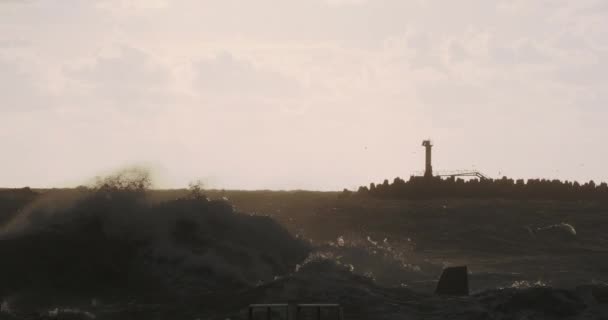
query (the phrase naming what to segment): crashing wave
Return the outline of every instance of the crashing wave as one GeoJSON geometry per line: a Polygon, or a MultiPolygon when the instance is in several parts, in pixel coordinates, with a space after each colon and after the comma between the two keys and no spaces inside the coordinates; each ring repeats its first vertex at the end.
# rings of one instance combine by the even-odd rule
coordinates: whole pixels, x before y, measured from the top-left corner
{"type": "Polygon", "coordinates": [[[172,294],[185,294],[248,286],[260,281],[271,281],[275,275],[288,273],[309,254],[310,248],[308,244],[291,236],[283,227],[270,218],[239,213],[226,201],[203,198],[186,198],[155,204],[146,201],[146,193],[122,189],[93,189],[95,190],[59,191],[49,194],[40,202],[32,205],[0,234],[0,255],[7,257],[0,266],[0,296],[22,290],[36,290],[51,288],[60,292],[118,292],[122,294],[148,292],[172,294]],[[50,201],[53,197],[62,201],[50,201]]]}

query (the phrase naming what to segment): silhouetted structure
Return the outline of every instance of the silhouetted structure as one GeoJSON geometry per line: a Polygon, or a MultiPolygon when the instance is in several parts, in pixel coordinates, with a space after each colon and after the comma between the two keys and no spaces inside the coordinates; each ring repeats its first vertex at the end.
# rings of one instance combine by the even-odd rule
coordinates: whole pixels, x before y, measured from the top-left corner
{"type": "Polygon", "coordinates": [[[479,179],[487,179],[487,177],[481,173],[477,171],[467,170],[453,171],[449,172],[445,172],[437,174],[433,172],[432,159],[432,150],[433,144],[430,139],[422,141],[422,146],[425,147],[425,170],[423,176],[428,179],[435,177],[475,177],[479,179]]]}
{"type": "Polygon", "coordinates": [[[451,197],[456,198],[492,198],[525,199],[567,200],[608,200],[608,184],[604,183],[596,185],[594,181],[590,181],[582,185],[577,182],[555,180],[535,179],[524,180],[520,179],[516,181],[505,177],[494,180],[477,171],[455,171],[447,173],[434,174],[432,164],[432,150],[433,144],[431,140],[423,140],[422,145],[426,150],[425,173],[421,176],[411,176],[407,182],[398,177],[394,179],[392,185],[387,179],[381,184],[371,183],[369,187],[361,186],[355,194],[345,189],[340,197],[347,198],[353,195],[387,199],[422,199],[451,197]],[[467,177],[478,178],[465,181],[460,177],[467,177]]]}
{"type": "Polygon", "coordinates": [[[344,318],[342,307],[338,304],[298,304],[293,302],[286,304],[253,304],[248,307],[248,320],[266,320],[270,319],[293,320],[301,319],[322,320],[343,320],[344,318]]]}
{"type": "Polygon", "coordinates": [[[432,178],[433,176],[432,161],[432,148],[433,146],[431,140],[424,140],[422,144],[422,146],[424,146],[426,150],[426,161],[424,177],[428,178],[432,178]]]}
{"type": "Polygon", "coordinates": [[[467,266],[460,266],[458,267],[452,267],[444,269],[444,270],[437,285],[435,293],[439,295],[464,296],[469,296],[469,291],[468,270],[467,266]]]}
{"type": "Polygon", "coordinates": [[[391,184],[386,180],[381,184],[370,184],[370,188],[363,186],[358,189],[356,196],[366,196],[384,199],[420,199],[443,198],[490,198],[523,199],[566,200],[608,200],[608,184],[602,183],[598,185],[593,181],[582,184],[568,181],[537,179],[530,179],[526,181],[522,179],[515,180],[504,177],[500,179],[472,179],[468,181],[454,177],[443,179],[437,176],[429,178],[425,177],[413,176],[407,181],[396,177],[391,184]]]}

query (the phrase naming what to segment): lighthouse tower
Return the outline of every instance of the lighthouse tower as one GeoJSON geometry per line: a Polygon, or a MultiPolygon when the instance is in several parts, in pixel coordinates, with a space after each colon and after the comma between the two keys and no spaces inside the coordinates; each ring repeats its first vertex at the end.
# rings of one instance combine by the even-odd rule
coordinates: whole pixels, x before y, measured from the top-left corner
{"type": "Polygon", "coordinates": [[[422,144],[422,146],[424,146],[426,150],[426,161],[425,172],[424,176],[427,178],[432,178],[433,176],[432,161],[432,149],[433,145],[431,141],[432,140],[424,140],[422,144]]]}

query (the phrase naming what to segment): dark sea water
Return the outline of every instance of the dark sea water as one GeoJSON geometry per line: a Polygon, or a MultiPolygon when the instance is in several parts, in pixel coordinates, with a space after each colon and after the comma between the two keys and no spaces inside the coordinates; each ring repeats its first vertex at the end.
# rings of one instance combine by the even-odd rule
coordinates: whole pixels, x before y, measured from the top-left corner
{"type": "Polygon", "coordinates": [[[346,319],[608,319],[608,248],[605,244],[603,207],[577,204],[480,202],[378,203],[324,203],[304,214],[284,208],[272,217],[243,209],[247,204],[238,201],[238,211],[233,202],[192,197],[151,202],[149,194],[131,191],[71,190],[44,194],[5,214],[0,240],[0,319],[244,319],[248,304],[296,301],[304,303],[341,303],[346,319]],[[439,275],[445,266],[468,265],[471,293],[469,297],[441,297],[433,294],[439,275]]]}

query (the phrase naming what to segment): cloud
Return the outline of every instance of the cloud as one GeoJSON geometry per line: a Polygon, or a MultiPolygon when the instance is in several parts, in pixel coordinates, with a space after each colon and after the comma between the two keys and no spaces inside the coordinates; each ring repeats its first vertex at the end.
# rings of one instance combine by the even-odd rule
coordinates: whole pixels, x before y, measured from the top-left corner
{"type": "Polygon", "coordinates": [[[0,49],[13,49],[26,47],[31,44],[29,42],[22,39],[16,38],[7,38],[5,39],[0,39],[0,49]]]}
{"type": "Polygon", "coordinates": [[[254,65],[252,62],[234,57],[231,53],[224,52],[212,58],[199,60],[194,66],[196,73],[195,86],[202,96],[218,99],[225,99],[229,100],[236,99],[245,104],[251,99],[268,102],[279,101],[283,99],[293,100],[302,98],[303,87],[300,82],[281,73],[270,69],[254,65]]]}
{"type": "Polygon", "coordinates": [[[363,4],[367,2],[367,0],[325,0],[328,4],[334,6],[353,5],[359,5],[363,4]]]}
{"type": "Polygon", "coordinates": [[[52,100],[52,96],[46,91],[41,79],[32,70],[28,70],[28,66],[15,59],[6,59],[0,58],[0,95],[2,98],[0,109],[0,114],[7,112],[23,112],[37,110],[49,106],[52,100]]]}
{"type": "Polygon", "coordinates": [[[86,62],[81,65],[68,65],[65,70],[66,74],[72,81],[74,85],[73,90],[81,89],[96,104],[98,100],[115,107],[122,108],[133,108],[137,109],[164,106],[172,100],[171,81],[171,71],[161,63],[156,61],[147,53],[136,48],[123,45],[119,47],[117,51],[109,55],[99,55],[91,62],[86,62]]]}
{"type": "Polygon", "coordinates": [[[0,0],[0,5],[9,4],[27,4],[32,2],[36,0],[0,0]]]}
{"type": "Polygon", "coordinates": [[[163,9],[169,6],[169,0],[96,0],[96,5],[100,10],[104,10],[115,14],[134,13],[138,11],[144,10],[157,9],[163,9]]]}
{"type": "MultiPolygon", "coordinates": [[[[403,175],[419,162],[405,146],[418,144],[419,136],[437,138],[446,154],[445,163],[463,167],[474,158],[487,163],[510,161],[490,155],[536,152],[530,140],[559,152],[555,138],[567,127],[569,136],[599,144],[607,99],[608,12],[603,1],[504,1],[466,0],[462,2],[382,0],[241,1],[189,0],[116,0],[65,2],[46,0],[24,1],[13,0],[0,3],[31,3],[36,5],[1,5],[0,44],[0,82],[2,135],[20,137],[10,150],[30,158],[29,162],[14,158],[12,169],[28,162],[26,170],[33,171],[39,158],[58,149],[97,168],[108,162],[119,167],[122,161],[158,159],[165,168],[180,167],[176,185],[197,174],[219,176],[218,180],[242,187],[284,186],[286,180],[327,188],[385,178],[396,172],[403,175]],[[473,138],[485,149],[461,152],[444,144],[466,147],[473,138]],[[250,162],[259,174],[238,167],[243,157],[263,153],[250,162]],[[339,174],[326,163],[337,159],[348,163],[339,174]],[[262,176],[266,171],[281,172],[281,176],[267,180],[262,176]],[[205,170],[186,162],[205,163],[205,170]],[[27,153],[20,145],[33,146],[27,153]],[[215,155],[204,151],[218,149],[215,155]],[[516,127],[516,134],[506,134],[516,127]]],[[[56,172],[79,165],[58,155],[52,162],[56,172]]],[[[512,165],[512,171],[524,176],[530,171],[523,160],[512,165]]],[[[595,159],[605,159],[606,152],[597,147],[584,152],[595,159]]],[[[599,164],[580,176],[602,171],[599,164]]],[[[550,157],[540,154],[538,162],[551,162],[550,157]]],[[[574,141],[563,148],[578,148],[574,141]]]]}

